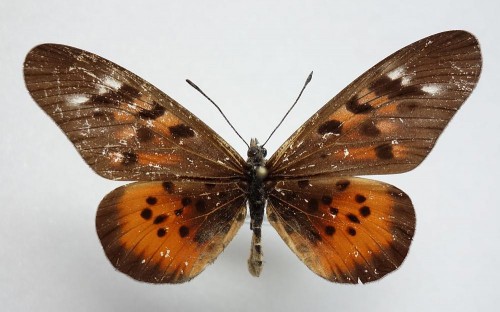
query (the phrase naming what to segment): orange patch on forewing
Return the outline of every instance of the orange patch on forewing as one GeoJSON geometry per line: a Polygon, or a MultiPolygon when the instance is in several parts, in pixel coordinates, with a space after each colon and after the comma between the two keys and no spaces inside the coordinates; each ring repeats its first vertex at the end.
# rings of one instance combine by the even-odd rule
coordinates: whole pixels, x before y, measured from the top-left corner
{"type": "Polygon", "coordinates": [[[106,156],[108,160],[109,165],[116,168],[123,168],[123,166],[133,166],[137,165],[146,166],[152,165],[157,166],[165,166],[180,163],[181,159],[179,155],[171,153],[172,154],[161,154],[141,152],[136,153],[132,152],[130,154],[126,155],[120,152],[109,152],[106,156]]]}
{"type": "Polygon", "coordinates": [[[342,122],[346,120],[352,116],[352,113],[348,112],[345,108],[345,106],[342,106],[342,108],[329,115],[328,120],[337,120],[342,122]]]}
{"type": "Polygon", "coordinates": [[[379,108],[377,112],[378,115],[381,116],[397,116],[398,111],[397,110],[398,104],[402,102],[400,102],[393,101],[390,105],[386,105],[379,108]]]}
{"type": "Polygon", "coordinates": [[[357,99],[358,103],[361,104],[367,103],[371,101],[377,97],[377,96],[374,92],[367,88],[363,88],[358,94],[362,94],[362,96],[358,98],[357,99]]]}
{"type": "Polygon", "coordinates": [[[119,130],[118,130],[111,134],[113,135],[115,139],[120,140],[128,140],[136,136],[136,134],[135,130],[131,127],[124,127],[119,130]]]}
{"type": "Polygon", "coordinates": [[[168,165],[177,164],[181,162],[181,158],[179,154],[169,153],[171,154],[165,154],[167,153],[161,154],[153,153],[139,152],[141,153],[137,153],[137,162],[141,165],[147,165],[151,164],[158,165],[168,165]]]}
{"type": "Polygon", "coordinates": [[[377,151],[377,147],[372,145],[357,147],[347,147],[342,150],[337,150],[333,153],[331,157],[341,162],[345,159],[352,158],[353,161],[360,162],[368,162],[380,159],[383,160],[387,160],[403,158],[407,149],[404,145],[404,143],[401,143],[396,140],[393,140],[394,144],[391,142],[384,143],[380,143],[381,148],[377,151]]]}
{"type": "MultiPolygon", "coordinates": [[[[342,129],[341,133],[345,133],[349,132],[353,128],[357,128],[364,121],[370,119],[370,114],[362,113],[357,114],[352,112],[348,110],[346,106],[344,105],[334,112],[328,116],[328,120],[339,121],[342,125],[342,129]]],[[[378,107],[388,103],[389,99],[387,96],[378,97],[374,92],[368,92],[362,97],[357,99],[357,105],[367,104],[374,108],[374,109],[378,109],[378,107]]],[[[352,134],[355,136],[357,134],[352,134]]]]}
{"type": "Polygon", "coordinates": [[[380,97],[376,97],[368,102],[367,104],[371,105],[372,107],[376,108],[389,102],[390,101],[388,96],[382,96],[380,97]]]}
{"type": "Polygon", "coordinates": [[[332,120],[340,122],[342,126],[341,131],[342,135],[347,132],[353,127],[355,127],[359,125],[359,123],[368,118],[367,117],[367,116],[363,114],[354,114],[350,112],[343,106],[342,108],[338,110],[331,114],[328,118],[328,120],[332,121],[332,120]]]}
{"type": "Polygon", "coordinates": [[[167,111],[163,114],[163,115],[157,118],[152,122],[155,123],[160,123],[161,125],[161,127],[165,127],[165,129],[171,126],[174,126],[178,124],[183,123],[182,120],[177,117],[171,113],[167,111]]]}
{"type": "Polygon", "coordinates": [[[394,119],[382,119],[379,121],[377,121],[376,126],[381,132],[381,136],[394,133],[396,132],[396,130],[401,128],[400,123],[402,123],[398,120],[394,119]]]}
{"type": "Polygon", "coordinates": [[[136,117],[127,112],[126,112],[117,111],[113,113],[114,117],[114,120],[118,123],[133,123],[136,121],[136,117]]]}

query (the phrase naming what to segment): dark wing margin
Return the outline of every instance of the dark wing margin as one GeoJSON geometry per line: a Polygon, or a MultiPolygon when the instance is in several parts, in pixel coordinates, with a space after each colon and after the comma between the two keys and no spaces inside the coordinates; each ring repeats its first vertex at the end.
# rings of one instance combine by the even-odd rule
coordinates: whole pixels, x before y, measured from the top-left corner
{"type": "Polygon", "coordinates": [[[268,167],[275,179],[334,174],[340,176],[399,173],[408,171],[418,166],[434,146],[437,139],[452,117],[472,92],[479,78],[482,61],[479,43],[473,35],[464,31],[447,31],[422,39],[398,51],[371,68],[343,90],[316,113],[289,138],[269,160],[268,167]]]}
{"type": "Polygon", "coordinates": [[[43,44],[34,48],[28,53],[24,65],[24,74],[26,85],[32,97],[40,106],[58,125],[72,142],[85,160],[97,173],[106,178],[114,180],[167,180],[173,177],[180,177],[198,179],[230,179],[241,175],[244,162],[240,155],[209,127],[171,98],[144,80],[127,70],[97,55],[72,47],[54,44],[43,44]]]}

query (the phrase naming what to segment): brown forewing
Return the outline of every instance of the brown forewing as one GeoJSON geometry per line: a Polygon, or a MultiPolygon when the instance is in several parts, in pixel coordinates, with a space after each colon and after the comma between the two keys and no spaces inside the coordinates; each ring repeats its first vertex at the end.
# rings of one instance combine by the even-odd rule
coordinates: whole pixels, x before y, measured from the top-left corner
{"type": "Polygon", "coordinates": [[[270,194],[267,215],[270,222],[291,249],[313,272],[330,281],[344,283],[370,282],[378,279],[399,267],[406,256],[411,243],[415,228],[415,216],[412,202],[405,193],[393,186],[382,182],[359,178],[316,178],[307,180],[277,182],[270,194]]]}
{"type": "Polygon", "coordinates": [[[171,98],[144,80],[123,68],[94,54],[67,46],[52,44],[45,44],[36,47],[28,53],[24,66],[24,75],[27,87],[32,97],[41,107],[59,126],[72,142],[85,160],[97,173],[104,177],[115,180],[166,180],[173,177],[198,178],[230,178],[241,175],[243,162],[242,157],[210,128],[171,98]]]}
{"type": "Polygon", "coordinates": [[[444,128],[475,87],[481,71],[481,55],[478,41],[473,35],[464,31],[448,31],[422,39],[402,49],[383,60],[358,78],[331,100],[294,133],[269,160],[268,166],[275,179],[292,177],[309,176],[334,173],[336,176],[397,173],[413,169],[427,156],[444,128]]]}
{"type": "Polygon", "coordinates": [[[220,183],[216,184],[182,181],[170,182],[142,182],[129,184],[116,189],[106,196],[100,204],[97,212],[96,223],[97,232],[105,252],[111,263],[120,271],[138,280],[153,283],[179,283],[188,281],[200,273],[208,264],[212,263],[234,236],[244,221],[246,214],[245,198],[241,187],[235,183],[220,183]]]}

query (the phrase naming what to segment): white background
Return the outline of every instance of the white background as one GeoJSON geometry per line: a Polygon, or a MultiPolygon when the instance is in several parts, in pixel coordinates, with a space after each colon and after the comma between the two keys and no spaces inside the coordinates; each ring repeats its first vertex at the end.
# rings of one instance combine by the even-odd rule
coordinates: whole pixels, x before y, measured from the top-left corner
{"type": "Polygon", "coordinates": [[[496,1],[289,1],[141,1],[4,1],[0,2],[0,184],[0,311],[13,311],[334,311],[476,311],[497,310],[500,254],[500,216],[498,179],[500,152],[499,91],[500,74],[500,2],[496,1]],[[452,121],[427,159],[415,170],[406,174],[378,177],[403,189],[411,196],[417,213],[417,230],[408,256],[401,268],[378,282],[355,286],[330,283],[310,272],[285,245],[269,224],[263,230],[265,265],[261,278],[255,279],[247,273],[246,263],[250,245],[250,230],[245,226],[218,260],[196,279],[183,285],[151,285],[137,282],[114,270],[104,255],[94,228],[95,210],[102,197],[120,184],[100,178],[90,169],[58,128],[33,101],[24,87],[22,65],[26,53],[38,43],[53,42],[75,46],[103,56],[131,70],[166,92],[202,119],[244,155],[247,150],[212,106],[183,81],[189,77],[215,99],[245,138],[265,138],[292,103],[309,71],[316,71],[313,80],[296,108],[268,145],[271,153],[303,122],[346,85],[371,66],[399,48],[431,34],[450,29],[465,29],[475,34],[481,43],[484,61],[482,76],[474,93],[452,121]]]}

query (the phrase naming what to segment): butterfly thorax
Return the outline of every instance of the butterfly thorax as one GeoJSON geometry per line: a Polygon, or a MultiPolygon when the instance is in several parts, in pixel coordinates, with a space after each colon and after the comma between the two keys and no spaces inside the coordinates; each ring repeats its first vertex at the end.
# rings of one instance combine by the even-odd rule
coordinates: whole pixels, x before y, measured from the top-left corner
{"type": "Polygon", "coordinates": [[[255,139],[251,139],[250,146],[247,153],[248,158],[246,172],[248,187],[247,192],[248,204],[250,212],[251,221],[250,222],[250,228],[253,232],[250,260],[248,262],[250,273],[255,276],[259,276],[262,266],[261,235],[261,227],[263,220],[267,195],[264,181],[268,174],[266,166],[266,158],[267,150],[263,147],[258,145],[258,141],[255,139]]]}

